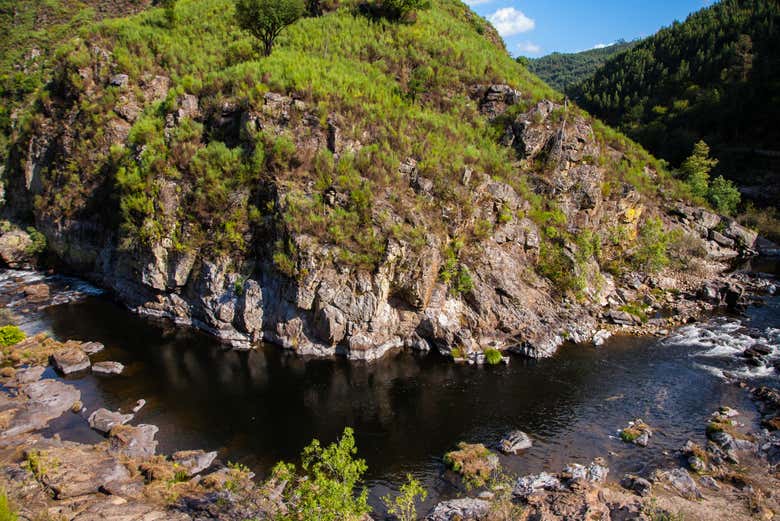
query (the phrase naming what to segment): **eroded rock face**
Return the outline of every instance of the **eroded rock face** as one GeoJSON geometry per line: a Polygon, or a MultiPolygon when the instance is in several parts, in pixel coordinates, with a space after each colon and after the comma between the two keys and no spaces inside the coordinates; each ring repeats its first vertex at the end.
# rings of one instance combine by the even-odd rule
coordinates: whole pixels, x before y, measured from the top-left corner
{"type": "MultiPolygon", "coordinates": [[[[398,197],[440,203],[437,227],[426,217],[405,218],[382,200],[375,210],[394,224],[410,224],[422,231],[415,240],[390,237],[383,246],[385,254],[374,270],[334,263],[335,248],[303,233],[293,233],[274,215],[243,238],[255,248],[239,255],[222,255],[199,248],[180,248],[180,211],[194,188],[165,178],[155,179],[157,217],[162,233],[153,243],[120,249],[117,231],[94,219],[35,215],[53,253],[72,268],[87,273],[136,312],[203,329],[237,348],[248,348],[265,339],[305,356],[343,355],[356,360],[374,360],[404,345],[420,350],[435,349],[447,355],[456,350],[475,361],[489,348],[536,357],[551,356],[564,341],[589,342],[594,337],[606,306],[616,305],[608,315],[615,324],[638,326],[637,318],[616,308],[628,302],[616,296],[623,282],[602,271],[594,259],[573,263],[572,276],[581,284],[581,297],[562,308],[562,296],[552,281],[539,275],[545,232],[528,215],[531,197],[523,190],[466,167],[460,185],[474,214],[467,218],[459,205],[438,201],[436,182],[419,167],[423,158],[403,158],[396,173],[405,191],[398,197]],[[459,254],[457,275],[471,282],[458,289],[443,283],[447,247],[478,222],[486,223],[484,236],[459,254]],[[287,277],[274,267],[272,245],[277,239],[295,249],[296,277],[287,277]]],[[[481,85],[469,92],[483,115],[507,126],[501,143],[515,150],[520,170],[534,195],[554,200],[572,236],[619,223],[629,237],[636,237],[642,216],[653,215],[699,236],[717,258],[751,248],[757,238],[733,222],[682,204],[671,217],[627,184],[605,191],[606,173],[598,159],[604,152],[588,120],[559,104],[544,99],[517,116],[509,108],[521,102],[522,95],[508,85],[481,85]]],[[[192,94],[177,95],[166,119],[165,132],[169,135],[183,120],[196,120],[230,136],[284,135],[306,156],[328,149],[335,157],[360,150],[372,136],[349,136],[344,118],[332,113],[324,123],[319,112],[300,99],[269,91],[258,106],[247,109],[232,99],[212,108],[192,94]]],[[[110,83],[119,91],[108,143],[126,143],[130,126],[149,102],[166,98],[171,80],[150,74],[134,80],[114,73],[109,57],[100,53],[99,66],[81,72],[87,95],[110,83]]],[[[58,119],[48,118],[32,140],[25,167],[29,178],[19,193],[29,199],[40,191],[40,169],[61,167],[78,136],[58,119]],[[62,134],[60,151],[50,139],[62,134]]],[[[284,209],[290,195],[320,196],[328,207],[345,207],[351,195],[333,187],[316,194],[311,186],[299,187],[273,180],[263,187],[266,206],[284,209]]],[[[244,207],[257,196],[246,190],[231,194],[231,203],[244,207]]],[[[567,260],[577,259],[582,249],[571,241],[562,247],[567,260]]],[[[63,107],[62,121],[75,118],[76,107],[63,107]]]]}

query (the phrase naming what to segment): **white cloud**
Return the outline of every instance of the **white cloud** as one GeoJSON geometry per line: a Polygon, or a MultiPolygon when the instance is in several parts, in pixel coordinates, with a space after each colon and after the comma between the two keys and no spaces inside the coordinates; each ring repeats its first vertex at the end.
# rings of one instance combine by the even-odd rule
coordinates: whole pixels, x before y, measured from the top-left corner
{"type": "Polygon", "coordinates": [[[465,3],[470,6],[472,6],[483,5],[491,2],[493,0],[465,0],[465,3]]]}
{"type": "Polygon", "coordinates": [[[532,30],[535,26],[535,21],[527,16],[522,12],[512,7],[506,7],[498,10],[487,17],[502,37],[506,37],[518,34],[532,30]]]}
{"type": "Polygon", "coordinates": [[[529,41],[524,42],[520,42],[516,47],[522,52],[528,54],[538,54],[543,50],[540,46],[529,41]]]}
{"type": "Polygon", "coordinates": [[[593,49],[602,49],[610,46],[614,44],[609,44],[599,43],[595,45],[594,45],[593,49]]]}

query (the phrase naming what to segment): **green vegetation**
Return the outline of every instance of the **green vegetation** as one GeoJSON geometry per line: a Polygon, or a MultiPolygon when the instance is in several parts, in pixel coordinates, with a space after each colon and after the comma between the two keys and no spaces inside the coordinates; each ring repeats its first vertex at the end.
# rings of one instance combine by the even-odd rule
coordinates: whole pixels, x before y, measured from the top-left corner
{"type": "Polygon", "coordinates": [[[275,40],[283,30],[303,16],[306,9],[303,0],[236,0],[236,19],[240,27],[249,32],[263,43],[263,52],[265,56],[270,56],[275,40]]]}
{"type": "Polygon", "coordinates": [[[430,7],[430,0],[379,0],[379,6],[381,13],[393,20],[409,20],[412,15],[417,11],[422,9],[426,9],[430,7]]]}
{"type": "Polygon", "coordinates": [[[401,485],[400,492],[397,496],[393,497],[389,495],[384,496],[382,500],[386,507],[389,514],[401,521],[415,521],[418,519],[416,505],[417,501],[424,501],[427,497],[427,491],[411,474],[407,474],[407,480],[405,484],[401,485]]]}
{"type": "Polygon", "coordinates": [[[44,252],[47,244],[46,237],[41,233],[32,227],[28,227],[27,232],[31,240],[31,244],[27,247],[26,252],[29,255],[34,256],[44,252]]]}
{"type": "Polygon", "coordinates": [[[639,42],[635,41],[628,42],[621,40],[613,44],[602,48],[593,49],[576,53],[554,53],[535,59],[528,59],[518,58],[519,63],[526,65],[529,70],[560,92],[564,92],[592,75],[608,60],[621,53],[635,46],[639,42]]]}
{"type": "Polygon", "coordinates": [[[463,442],[459,442],[457,450],[449,452],[444,456],[444,462],[447,467],[460,475],[467,488],[484,486],[490,480],[497,468],[497,461],[494,454],[482,444],[470,444],[463,442]]]}
{"type": "Polygon", "coordinates": [[[25,333],[18,327],[14,325],[6,325],[1,327],[0,328],[0,347],[8,347],[17,344],[26,338],[25,333]]]}
{"type": "Polygon", "coordinates": [[[500,364],[503,360],[502,354],[499,350],[495,349],[487,349],[484,353],[486,358],[486,362],[490,365],[496,365],[500,364]]]}
{"type": "Polygon", "coordinates": [[[288,482],[283,492],[289,511],[276,517],[281,521],[357,521],[370,512],[370,508],[367,503],[367,489],[363,488],[356,497],[354,493],[358,488],[367,467],[363,459],[354,459],[357,452],[352,428],[346,428],[341,438],[336,442],[324,448],[315,439],[303,452],[301,458],[301,473],[297,471],[294,465],[281,462],[273,470],[274,479],[280,482],[288,482]]]}
{"type": "MultiPolygon", "coordinates": [[[[591,77],[572,90],[572,96],[586,109],[640,142],[653,153],[676,166],[682,163],[698,141],[704,140],[711,145],[720,164],[716,173],[745,184],[759,180],[763,170],[772,169],[758,150],[775,150],[780,137],[776,123],[780,117],[780,70],[777,63],[780,47],[778,32],[780,25],[780,4],[774,0],[743,1],[739,0],[724,0],[693,14],[683,23],[677,23],[638,43],[635,47],[611,59],[591,77]]],[[[733,200],[718,195],[713,198],[724,208],[731,210],[733,200]]]]}
{"type": "Polygon", "coordinates": [[[684,161],[680,169],[680,175],[690,188],[692,195],[699,198],[707,200],[719,212],[731,215],[735,213],[741,198],[740,194],[733,182],[725,179],[721,175],[710,181],[710,171],[718,165],[718,160],[710,158],[710,148],[704,141],[698,141],[694,147],[693,154],[684,161]]]}
{"type": "Polygon", "coordinates": [[[18,514],[11,508],[6,491],[4,490],[0,490],[0,521],[18,521],[18,514]]]}
{"type": "Polygon", "coordinates": [[[178,0],[160,0],[159,5],[163,7],[165,13],[165,17],[168,23],[169,27],[173,27],[176,22],[176,7],[178,0]]]}
{"type": "MultiPolygon", "coordinates": [[[[491,233],[521,215],[502,207],[496,220],[480,214],[463,174],[467,169],[511,185],[530,205],[525,214],[543,229],[542,250],[537,268],[562,293],[584,294],[593,260],[600,260],[605,236],[569,231],[564,212],[534,190],[535,176],[545,174],[551,165],[522,163],[513,149],[499,144],[505,127],[482,116],[468,94],[477,84],[507,84],[523,94],[505,117],[515,117],[543,98],[561,102],[562,97],[509,57],[494,30],[459,1],[431,0],[429,10],[423,2],[381,2],[382,6],[398,5],[415,13],[403,23],[373,14],[358,0],[267,3],[263,0],[177,0],[174,10],[176,23],[170,25],[166,9],[154,8],[129,17],[80,23],[76,39],[62,36],[45,75],[53,81],[30,91],[37,101],[18,113],[18,130],[12,141],[24,158],[28,141],[53,109],[74,115],[69,123],[75,139],[67,158],[40,173],[41,188],[34,201],[36,214],[56,224],[96,211],[124,249],[149,248],[168,238],[178,252],[234,258],[238,269],[245,258],[270,263],[290,278],[307,277],[307,253],[324,250],[336,266],[371,271],[383,261],[390,237],[420,249],[432,238],[443,247],[440,277],[454,296],[467,296],[476,283],[466,263],[491,233]],[[398,168],[411,157],[417,161],[416,174],[431,183],[430,194],[416,194],[398,168]],[[115,72],[128,75],[127,85],[111,85],[109,79],[115,72]],[[113,129],[128,129],[127,139],[117,139],[113,129]],[[105,78],[84,75],[105,69],[105,78]]],[[[629,184],[651,199],[684,193],[662,164],[631,141],[570,104],[553,116],[562,122],[580,117],[592,125],[602,154],[592,160],[605,170],[604,194],[629,184]]],[[[612,255],[634,248],[633,239],[611,245],[612,255]]]]}

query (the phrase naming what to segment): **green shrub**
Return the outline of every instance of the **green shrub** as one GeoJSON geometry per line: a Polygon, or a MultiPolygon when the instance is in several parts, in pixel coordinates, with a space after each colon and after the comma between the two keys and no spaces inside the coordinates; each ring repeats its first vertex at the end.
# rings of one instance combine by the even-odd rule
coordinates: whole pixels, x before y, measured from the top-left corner
{"type": "Polygon", "coordinates": [[[650,218],[640,227],[637,246],[632,255],[632,261],[636,268],[651,272],[656,272],[666,267],[669,263],[668,249],[673,238],[672,235],[664,231],[663,222],[658,218],[650,218]]]}
{"type": "Polygon", "coordinates": [[[47,244],[46,238],[43,234],[32,227],[27,228],[27,232],[32,242],[26,249],[26,254],[33,256],[38,255],[44,252],[46,248],[47,244]]]}
{"type": "Polygon", "coordinates": [[[741,195],[735,184],[732,181],[724,179],[721,175],[712,180],[707,193],[707,199],[718,212],[728,215],[734,215],[741,200],[741,195]]]}
{"type": "Polygon", "coordinates": [[[13,325],[7,325],[0,327],[0,347],[6,347],[14,345],[20,342],[26,338],[26,334],[18,327],[13,325]]]}
{"type": "Polygon", "coordinates": [[[427,497],[427,491],[422,486],[411,474],[407,474],[407,480],[405,484],[401,485],[399,494],[394,498],[388,495],[381,498],[386,507],[388,514],[396,517],[400,521],[415,521],[419,518],[417,516],[416,501],[424,501],[427,497]]]}
{"type": "Polygon", "coordinates": [[[484,351],[484,353],[486,358],[486,362],[490,365],[496,365],[500,364],[503,360],[502,354],[499,350],[490,348],[484,351]]]}
{"type": "Polygon", "coordinates": [[[303,452],[301,458],[301,473],[297,472],[295,466],[284,462],[277,464],[273,471],[273,478],[278,482],[287,482],[283,494],[286,500],[287,512],[278,516],[280,521],[338,521],[364,518],[371,510],[367,503],[367,489],[363,488],[355,497],[355,492],[361,484],[362,478],[367,469],[364,460],[355,458],[357,451],[352,428],[345,428],[343,435],[338,441],[324,448],[315,439],[303,452]]]}

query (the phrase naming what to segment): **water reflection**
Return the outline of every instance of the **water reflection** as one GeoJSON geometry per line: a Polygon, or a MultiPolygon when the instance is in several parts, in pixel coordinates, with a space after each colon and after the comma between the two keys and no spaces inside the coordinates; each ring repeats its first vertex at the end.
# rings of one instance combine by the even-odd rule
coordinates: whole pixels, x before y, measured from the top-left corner
{"type": "MultiPolygon", "coordinates": [[[[125,375],[108,377],[88,376],[72,382],[81,388],[86,406],[91,410],[98,406],[128,409],[141,397],[149,402],[135,420],[158,425],[161,452],[190,448],[218,449],[223,460],[241,461],[263,475],[276,461],[294,459],[313,437],[329,443],[348,425],[355,428],[360,454],[368,462],[374,500],[411,470],[432,490],[446,495],[448,489],[439,479],[441,455],[461,440],[495,443],[508,430],[521,428],[535,439],[535,447],[522,457],[503,458],[504,465],[517,472],[533,472],[548,468],[556,469],[571,461],[586,462],[597,456],[606,456],[615,478],[628,471],[641,472],[666,461],[694,430],[703,442],[702,427],[708,414],[721,403],[746,409],[746,395],[696,367],[689,356],[692,347],[670,345],[649,339],[615,338],[603,348],[566,346],[554,359],[532,362],[514,358],[509,366],[478,368],[452,365],[434,356],[422,357],[404,354],[368,365],[340,360],[303,360],[271,346],[252,352],[225,351],[209,337],[140,319],[99,296],[80,303],[50,308],[42,321],[57,337],[99,340],[108,346],[96,359],[122,361],[127,367],[125,375]],[[614,439],[615,431],[637,416],[659,429],[650,450],[640,450],[614,439]]],[[[68,420],[68,436],[77,439],[96,439],[83,422],[68,420]]]]}

